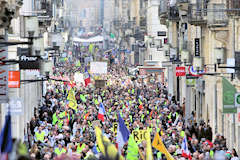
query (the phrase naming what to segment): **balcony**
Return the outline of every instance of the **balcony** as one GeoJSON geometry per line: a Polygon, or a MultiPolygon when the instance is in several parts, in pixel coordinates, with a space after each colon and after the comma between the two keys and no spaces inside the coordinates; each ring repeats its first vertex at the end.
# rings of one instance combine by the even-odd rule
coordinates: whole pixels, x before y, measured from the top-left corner
{"type": "Polygon", "coordinates": [[[207,24],[206,13],[207,15],[206,11],[203,10],[199,5],[195,4],[189,4],[188,9],[188,21],[191,25],[200,26],[205,25],[207,24]]]}
{"type": "Polygon", "coordinates": [[[239,11],[240,7],[240,0],[226,0],[226,2],[227,6],[226,6],[229,11],[226,13],[230,16],[234,16],[232,15],[236,16],[240,16],[240,9],[239,11]]]}
{"type": "Polygon", "coordinates": [[[168,5],[168,1],[164,0],[162,0],[160,1],[159,10],[159,16],[160,18],[164,18],[167,19],[168,17],[168,7],[169,9],[168,5]]]}
{"type": "Polygon", "coordinates": [[[44,16],[45,18],[47,17],[51,17],[53,16],[52,11],[52,5],[51,1],[45,0],[38,0],[34,1],[34,8],[37,13],[37,16],[41,16],[40,17],[44,16]]]}
{"type": "Polygon", "coordinates": [[[209,4],[208,7],[208,9],[215,11],[213,12],[209,12],[207,18],[208,23],[208,27],[226,27],[228,23],[228,18],[226,12],[224,10],[226,9],[225,4],[209,4]]]}

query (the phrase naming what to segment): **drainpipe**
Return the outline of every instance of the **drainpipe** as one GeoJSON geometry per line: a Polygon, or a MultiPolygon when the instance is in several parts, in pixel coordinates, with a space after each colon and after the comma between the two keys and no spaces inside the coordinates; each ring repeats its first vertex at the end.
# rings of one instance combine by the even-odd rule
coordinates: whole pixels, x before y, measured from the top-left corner
{"type": "MultiPolygon", "coordinates": [[[[233,36],[233,42],[232,46],[233,50],[232,53],[232,57],[236,56],[235,55],[235,18],[233,18],[233,32],[232,30],[233,36]]],[[[235,113],[233,113],[232,117],[233,115],[233,143],[235,144],[236,139],[235,126],[236,125],[235,120],[235,113]]]]}

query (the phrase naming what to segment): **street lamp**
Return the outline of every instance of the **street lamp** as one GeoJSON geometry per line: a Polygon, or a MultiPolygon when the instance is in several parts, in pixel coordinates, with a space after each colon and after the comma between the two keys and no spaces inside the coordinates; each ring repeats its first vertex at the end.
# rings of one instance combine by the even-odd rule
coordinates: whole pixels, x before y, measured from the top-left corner
{"type": "Polygon", "coordinates": [[[224,64],[225,60],[225,49],[223,48],[215,48],[214,52],[215,56],[215,63],[216,63],[218,68],[232,69],[239,70],[240,70],[240,67],[232,66],[220,66],[220,64],[224,64]]]}
{"type": "Polygon", "coordinates": [[[32,50],[33,54],[35,53],[37,56],[41,56],[44,55],[44,41],[42,37],[41,38],[35,39],[33,41],[33,52],[32,50]]]}
{"type": "Polygon", "coordinates": [[[181,60],[184,64],[186,66],[191,66],[190,58],[190,54],[189,51],[185,50],[182,50],[181,53],[181,60]]]}
{"type": "Polygon", "coordinates": [[[48,79],[50,74],[51,75],[53,72],[53,66],[54,66],[52,61],[50,59],[49,61],[45,61],[41,63],[41,67],[40,71],[41,75],[45,75],[48,79]]]}
{"type": "Polygon", "coordinates": [[[204,67],[203,66],[203,58],[201,57],[194,57],[193,60],[193,67],[196,68],[196,69],[198,73],[201,69],[202,71],[204,67]]]}
{"type": "Polygon", "coordinates": [[[215,63],[219,65],[219,64],[223,64],[224,63],[224,59],[225,49],[223,48],[215,48],[214,51],[215,59],[215,63]]]}

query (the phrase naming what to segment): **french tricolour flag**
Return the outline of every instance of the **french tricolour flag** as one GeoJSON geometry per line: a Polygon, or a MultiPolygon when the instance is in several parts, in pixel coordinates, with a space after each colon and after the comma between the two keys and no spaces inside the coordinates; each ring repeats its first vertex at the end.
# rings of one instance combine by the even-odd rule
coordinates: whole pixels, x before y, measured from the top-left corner
{"type": "Polygon", "coordinates": [[[192,158],[189,150],[188,149],[188,145],[186,136],[185,136],[181,145],[182,153],[182,157],[183,157],[187,158],[191,160],[192,158]]]}
{"type": "Polygon", "coordinates": [[[100,103],[98,115],[98,119],[102,121],[103,123],[104,121],[105,109],[103,103],[100,103]]]}
{"type": "Polygon", "coordinates": [[[130,133],[124,122],[124,121],[120,115],[119,113],[118,115],[118,122],[117,137],[117,144],[119,153],[121,154],[121,150],[123,147],[127,142],[129,138],[130,134],[130,133]]]}
{"type": "Polygon", "coordinates": [[[88,84],[92,81],[90,81],[90,76],[88,72],[87,67],[85,67],[84,79],[85,83],[85,87],[89,85],[88,84]]]}

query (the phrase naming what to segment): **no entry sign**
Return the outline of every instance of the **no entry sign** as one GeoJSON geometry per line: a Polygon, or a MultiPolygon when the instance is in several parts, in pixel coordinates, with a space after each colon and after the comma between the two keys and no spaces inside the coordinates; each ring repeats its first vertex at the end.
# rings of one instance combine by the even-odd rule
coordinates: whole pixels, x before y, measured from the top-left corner
{"type": "Polygon", "coordinates": [[[186,72],[185,67],[176,67],[176,75],[177,77],[181,76],[185,76],[186,74],[186,72]]]}

